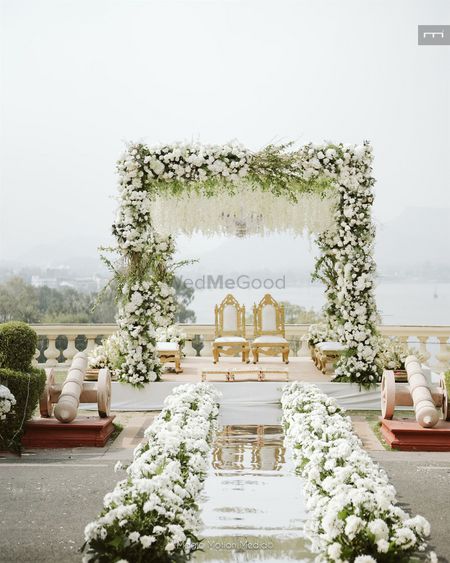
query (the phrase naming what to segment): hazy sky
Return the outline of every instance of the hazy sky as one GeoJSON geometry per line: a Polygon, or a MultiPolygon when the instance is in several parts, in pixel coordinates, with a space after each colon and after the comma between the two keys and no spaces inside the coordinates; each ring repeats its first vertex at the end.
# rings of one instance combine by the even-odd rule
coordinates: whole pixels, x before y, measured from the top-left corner
{"type": "MultiPolygon", "coordinates": [[[[449,207],[450,137],[450,47],[418,47],[417,24],[450,24],[449,0],[138,0],[3,0],[1,19],[2,74],[1,79],[1,176],[2,186],[0,227],[3,259],[19,258],[28,248],[40,243],[66,243],[81,235],[98,245],[108,240],[115,203],[115,162],[126,140],[143,140],[148,143],[192,139],[220,143],[236,138],[254,150],[270,142],[294,140],[300,143],[326,140],[354,142],[370,139],[375,147],[376,196],[375,217],[380,222],[398,215],[405,206],[449,207]]],[[[70,244],[66,252],[75,252],[70,244]]]]}

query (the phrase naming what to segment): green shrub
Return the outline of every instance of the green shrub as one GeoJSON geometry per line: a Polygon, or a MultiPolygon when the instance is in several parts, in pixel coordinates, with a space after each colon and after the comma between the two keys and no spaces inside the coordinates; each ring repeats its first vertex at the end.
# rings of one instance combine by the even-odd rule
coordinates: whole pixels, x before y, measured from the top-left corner
{"type": "Polygon", "coordinates": [[[31,368],[26,372],[17,371],[3,367],[0,371],[0,383],[8,387],[16,400],[16,404],[13,412],[8,414],[5,419],[0,422],[0,450],[21,451],[20,441],[23,434],[25,422],[30,419],[37,405],[45,385],[46,376],[44,370],[35,368],[31,368]]]}
{"type": "Polygon", "coordinates": [[[35,331],[25,323],[16,321],[0,324],[0,368],[7,368],[12,370],[25,371],[29,371],[37,346],[37,335],[35,331]]]}

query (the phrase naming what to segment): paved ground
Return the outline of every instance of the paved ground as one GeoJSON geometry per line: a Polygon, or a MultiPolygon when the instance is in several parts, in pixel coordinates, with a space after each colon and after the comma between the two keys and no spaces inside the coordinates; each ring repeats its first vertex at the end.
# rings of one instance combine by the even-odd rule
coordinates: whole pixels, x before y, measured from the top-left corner
{"type": "Polygon", "coordinates": [[[431,549],[435,550],[439,557],[439,561],[445,562],[450,561],[450,515],[449,510],[450,488],[450,452],[411,452],[389,451],[370,451],[373,458],[384,467],[397,491],[399,500],[403,508],[413,515],[421,514],[430,521],[432,533],[430,541],[431,549]]]}
{"type": "Polygon", "coordinates": [[[27,451],[20,459],[14,456],[0,457],[0,562],[5,563],[19,562],[42,563],[56,562],[60,563],[81,561],[79,550],[83,541],[83,531],[86,524],[98,515],[104,495],[111,490],[124,473],[114,473],[114,466],[118,460],[129,462],[132,458],[133,450],[143,438],[144,431],[152,422],[154,415],[147,413],[120,413],[115,420],[125,427],[116,440],[103,448],[80,448],[56,450],[43,450],[27,451]]]}
{"type": "MultiPolygon", "coordinates": [[[[117,418],[126,428],[113,443],[104,448],[41,451],[29,451],[21,458],[0,456],[0,563],[23,562],[43,563],[54,562],[62,563],[82,560],[78,550],[81,546],[84,526],[98,514],[103,497],[123,475],[114,473],[113,469],[117,460],[131,461],[133,449],[142,438],[144,430],[152,421],[153,415],[146,413],[121,413],[117,418]]],[[[450,532],[448,502],[450,498],[450,453],[417,453],[385,451],[369,423],[359,414],[354,419],[355,428],[373,457],[386,469],[398,492],[399,500],[411,514],[420,513],[430,520],[432,527],[431,543],[443,562],[448,560],[450,553],[450,532]]]]}

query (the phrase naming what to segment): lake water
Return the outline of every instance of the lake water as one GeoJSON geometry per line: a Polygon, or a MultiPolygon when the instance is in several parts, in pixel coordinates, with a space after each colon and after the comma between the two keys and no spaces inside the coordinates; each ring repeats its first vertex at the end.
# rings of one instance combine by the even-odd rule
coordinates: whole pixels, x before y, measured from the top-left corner
{"type": "Polygon", "coordinates": [[[248,562],[280,563],[292,561],[309,562],[315,559],[307,549],[303,528],[306,515],[301,479],[293,474],[293,463],[283,444],[283,432],[280,425],[247,424],[239,425],[224,425],[214,444],[212,466],[205,484],[202,507],[202,517],[204,528],[201,534],[203,541],[201,545],[204,551],[196,553],[192,560],[205,563],[248,562]]]}
{"type": "MultiPolygon", "coordinates": [[[[450,325],[450,283],[404,282],[386,282],[380,281],[376,289],[377,305],[384,325],[450,325]]],[[[247,312],[251,312],[253,303],[261,298],[264,293],[270,292],[278,301],[288,301],[306,308],[319,311],[325,302],[322,285],[317,284],[310,284],[273,290],[235,289],[231,290],[221,289],[214,289],[196,290],[193,301],[189,307],[195,311],[197,318],[196,322],[202,324],[214,324],[214,306],[222,300],[226,293],[231,292],[238,300],[246,306],[247,312]]]]}

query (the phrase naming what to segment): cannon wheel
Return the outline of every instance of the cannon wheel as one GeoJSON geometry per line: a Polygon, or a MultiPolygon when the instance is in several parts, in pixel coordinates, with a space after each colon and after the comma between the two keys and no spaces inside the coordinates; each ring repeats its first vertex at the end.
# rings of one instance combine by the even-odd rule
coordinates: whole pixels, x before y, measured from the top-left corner
{"type": "Polygon", "coordinates": [[[98,375],[97,386],[97,394],[98,412],[100,417],[104,418],[108,417],[110,413],[111,395],[111,377],[110,372],[108,368],[104,368],[99,371],[98,375]]]}
{"type": "Polygon", "coordinates": [[[42,418],[48,418],[52,417],[53,411],[53,405],[51,401],[51,388],[55,382],[54,376],[54,372],[53,368],[45,368],[46,376],[46,381],[44,389],[40,397],[39,402],[40,413],[42,418]]]}
{"type": "Polygon", "coordinates": [[[383,419],[392,419],[394,414],[395,408],[395,399],[396,389],[394,372],[386,369],[383,373],[381,385],[381,410],[383,419]]]}
{"type": "Polygon", "coordinates": [[[450,389],[446,381],[444,373],[441,377],[441,379],[440,384],[443,389],[443,401],[442,406],[443,416],[444,420],[449,421],[450,421],[450,389]]]}

